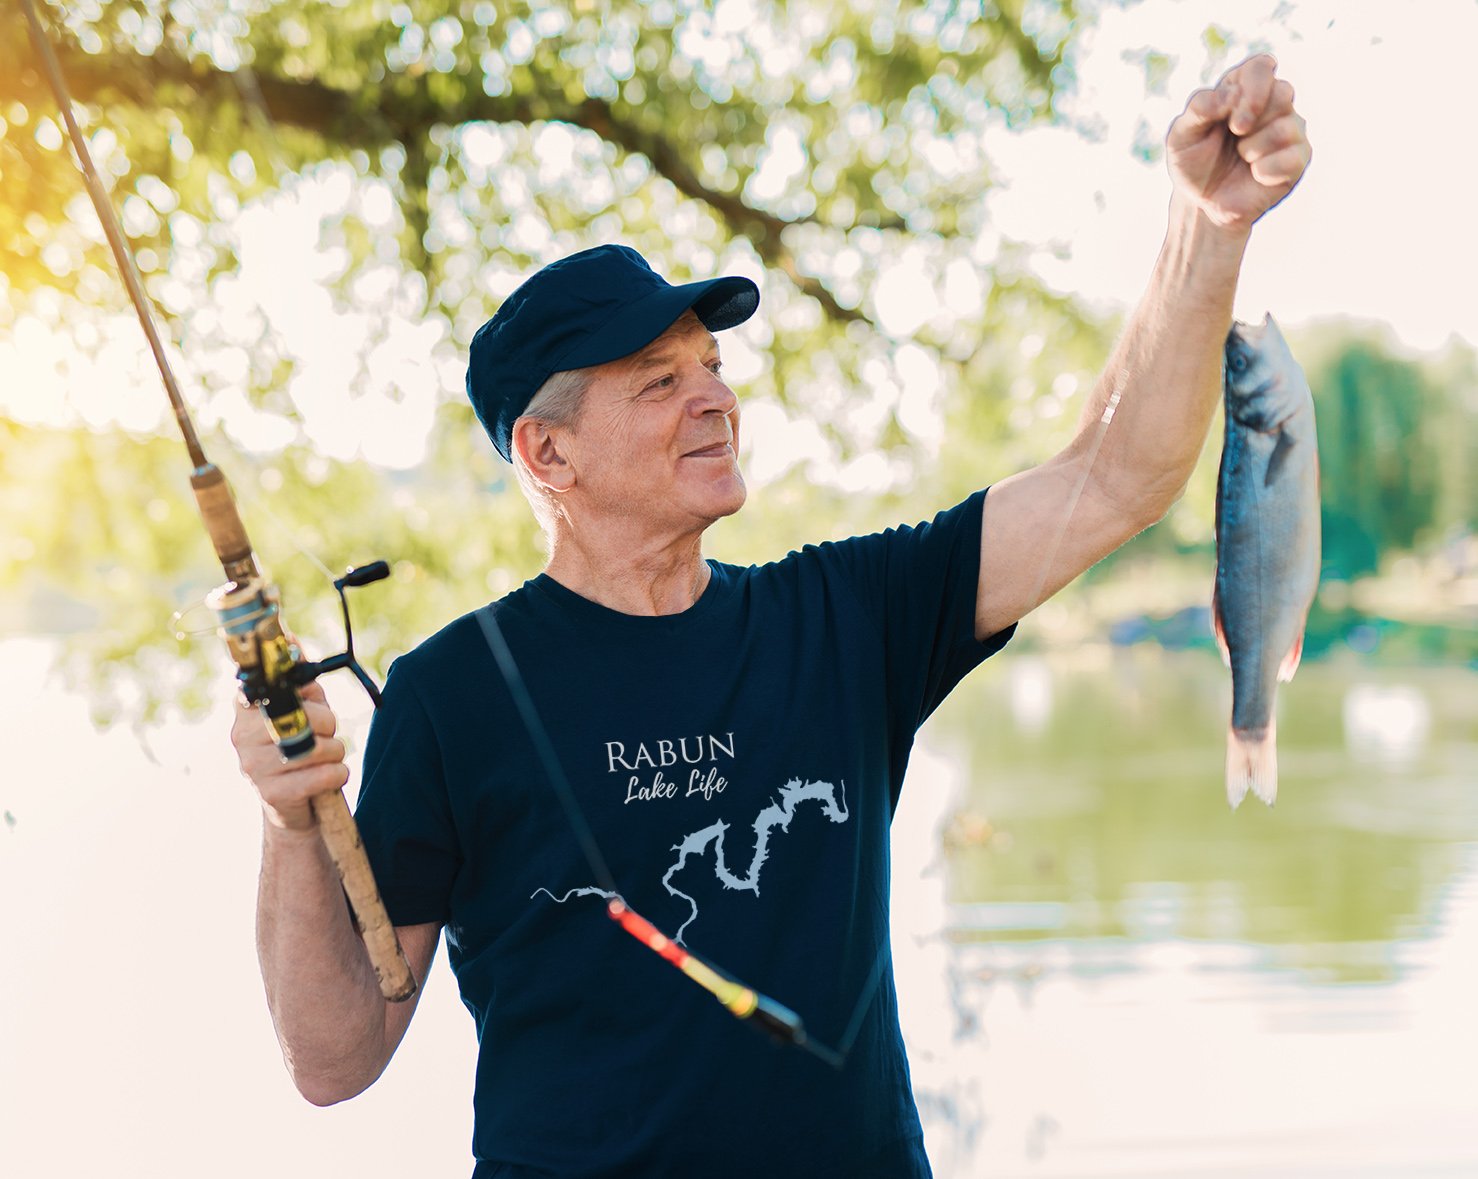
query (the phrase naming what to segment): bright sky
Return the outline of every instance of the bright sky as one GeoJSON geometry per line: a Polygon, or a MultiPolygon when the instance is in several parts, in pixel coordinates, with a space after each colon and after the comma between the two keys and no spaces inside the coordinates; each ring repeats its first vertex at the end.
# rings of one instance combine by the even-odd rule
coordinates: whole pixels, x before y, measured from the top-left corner
{"type": "Polygon", "coordinates": [[[996,137],[990,151],[1011,184],[993,203],[1001,231],[1010,237],[1068,243],[1072,258],[1040,268],[1063,290],[1124,306],[1134,299],[1159,242],[1166,189],[1162,163],[1142,164],[1129,151],[1141,117],[1158,135],[1201,84],[1202,31],[1213,23],[1233,34],[1233,61],[1250,45],[1274,52],[1309,125],[1315,160],[1299,189],[1259,225],[1245,266],[1237,313],[1245,319],[1269,309],[1285,322],[1344,315],[1388,321],[1413,348],[1435,348],[1455,333],[1478,345],[1478,305],[1472,276],[1478,271],[1478,234],[1473,221],[1475,170],[1470,123],[1472,48],[1478,41],[1478,5],[1468,0],[1434,0],[1404,8],[1376,0],[1298,0],[1150,2],[1104,13],[1087,47],[1067,113],[1075,119],[1103,118],[1108,132],[1096,145],[1063,128],[996,137]],[[1129,56],[1145,45],[1172,54],[1185,47],[1161,98],[1144,98],[1143,71],[1129,56]]]}
{"type": "MultiPolygon", "coordinates": [[[[1252,47],[1273,49],[1297,91],[1315,146],[1315,163],[1298,192],[1259,226],[1244,271],[1237,311],[1246,319],[1270,310],[1286,324],[1343,315],[1387,321],[1411,347],[1435,349],[1455,333],[1478,345],[1478,301],[1472,294],[1478,247],[1469,212],[1475,178],[1466,123],[1472,45],[1478,44],[1478,5],[1468,0],[1427,0],[1421,21],[1392,19],[1390,4],[1367,0],[1303,0],[1299,3],[1147,0],[1127,8],[1108,8],[1081,44],[1077,85],[1062,104],[1069,125],[1017,133],[989,129],[984,138],[1003,185],[990,199],[996,234],[1037,245],[1035,267],[1051,285],[1103,305],[1128,307],[1139,294],[1163,233],[1168,184],[1162,163],[1136,157],[1135,138],[1157,141],[1192,89],[1207,83],[1202,32],[1215,23],[1231,36],[1233,61],[1252,47]],[[1161,94],[1146,95],[1143,47],[1178,55],[1161,94]]],[[[408,468],[420,463],[436,399],[461,390],[462,363],[426,364],[440,330],[399,316],[392,268],[370,271],[359,285],[383,310],[373,315],[337,308],[324,284],[342,262],[319,245],[318,219],[354,198],[371,218],[390,214],[383,190],[351,195],[342,174],[240,215],[241,269],[214,289],[220,321],[252,340],[258,315],[265,317],[279,345],[299,359],[292,387],[311,441],[327,456],[408,468]]],[[[142,427],[164,420],[164,402],[141,335],[131,317],[105,326],[103,348],[87,359],[39,322],[24,318],[0,345],[0,408],[25,421],[142,427]]],[[[904,251],[879,286],[878,319],[894,336],[906,336],[932,306],[979,299],[980,281],[969,266],[954,266],[935,290],[920,258],[904,251]]],[[[755,404],[747,423],[750,478],[761,485],[800,457],[815,456],[826,445],[814,427],[787,419],[777,406],[755,404]]],[[[940,434],[928,396],[939,377],[925,351],[904,345],[895,357],[897,374],[909,388],[900,416],[925,441],[940,434]]],[[[271,450],[286,440],[285,424],[228,392],[200,417],[228,414],[237,438],[251,449],[271,450]]],[[[206,356],[188,343],[177,368],[187,389],[208,372],[218,386],[246,377],[240,348],[206,356]]],[[[726,368],[740,388],[762,363],[742,328],[725,335],[726,368]]],[[[835,478],[858,489],[887,479],[863,457],[835,478]]],[[[770,154],[777,174],[787,168],[785,151],[770,154]]]]}

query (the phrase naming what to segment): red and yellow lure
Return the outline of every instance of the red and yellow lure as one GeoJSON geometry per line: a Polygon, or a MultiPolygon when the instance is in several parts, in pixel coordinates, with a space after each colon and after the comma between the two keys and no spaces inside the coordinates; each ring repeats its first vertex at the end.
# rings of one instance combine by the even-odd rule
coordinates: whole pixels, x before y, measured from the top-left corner
{"type": "Polygon", "coordinates": [[[725,975],[676,943],[619,899],[611,899],[607,906],[608,915],[642,944],[676,967],[689,978],[709,992],[736,1018],[749,1020],[776,1040],[803,1048],[827,1063],[839,1068],[843,1063],[841,1055],[807,1038],[802,1019],[788,1008],[725,975]]]}

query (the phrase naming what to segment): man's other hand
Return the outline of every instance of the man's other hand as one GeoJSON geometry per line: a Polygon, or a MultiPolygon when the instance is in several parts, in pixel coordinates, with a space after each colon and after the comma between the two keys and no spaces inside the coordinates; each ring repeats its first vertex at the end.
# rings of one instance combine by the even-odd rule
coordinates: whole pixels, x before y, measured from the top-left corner
{"type": "Polygon", "coordinates": [[[1276,60],[1264,53],[1244,61],[1224,74],[1215,88],[1197,91],[1191,96],[1183,113],[1172,123],[1166,139],[1167,164],[1178,195],[1191,202],[1216,226],[1246,232],[1260,216],[1286,197],[1301,178],[1312,156],[1303,118],[1295,111],[1293,86],[1276,76],[1276,60]]]}
{"type": "Polygon", "coordinates": [[[258,707],[240,701],[230,735],[237,752],[241,771],[258,791],[269,823],[286,830],[311,830],[316,824],[310,801],[314,795],[340,789],[347,783],[349,774],[345,759],[345,745],[334,736],[338,724],[321,686],[314,681],[300,688],[300,696],[316,739],[311,753],[289,761],[283,758],[258,707]]]}

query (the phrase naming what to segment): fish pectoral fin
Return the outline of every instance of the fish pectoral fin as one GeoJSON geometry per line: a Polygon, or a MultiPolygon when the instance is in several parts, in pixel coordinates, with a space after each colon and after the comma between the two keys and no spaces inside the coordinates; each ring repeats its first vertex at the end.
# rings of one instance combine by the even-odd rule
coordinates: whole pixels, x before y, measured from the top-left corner
{"type": "Polygon", "coordinates": [[[1229,668],[1231,667],[1230,653],[1225,633],[1219,599],[1219,593],[1214,590],[1212,605],[1212,618],[1214,634],[1225,665],[1229,668]]]}
{"type": "Polygon", "coordinates": [[[1282,683],[1291,681],[1299,666],[1300,663],[1305,631],[1301,629],[1279,667],[1278,676],[1278,682],[1282,683]]]}
{"type": "Polygon", "coordinates": [[[1258,730],[1229,729],[1226,768],[1226,785],[1228,802],[1234,810],[1250,790],[1269,807],[1275,803],[1277,791],[1276,727],[1275,718],[1270,718],[1266,728],[1258,730]]]}
{"type": "Polygon", "coordinates": [[[1264,487],[1270,487],[1277,479],[1296,445],[1294,438],[1289,430],[1279,429],[1278,436],[1268,462],[1264,477],[1264,487]]]}

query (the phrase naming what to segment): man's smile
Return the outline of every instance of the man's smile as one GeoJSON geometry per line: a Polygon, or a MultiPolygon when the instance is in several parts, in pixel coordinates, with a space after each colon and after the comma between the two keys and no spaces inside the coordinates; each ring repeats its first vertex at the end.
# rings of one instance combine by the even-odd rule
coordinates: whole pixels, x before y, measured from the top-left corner
{"type": "Polygon", "coordinates": [[[686,453],[683,457],[706,458],[729,457],[734,454],[732,445],[726,440],[711,445],[704,448],[686,453]]]}

